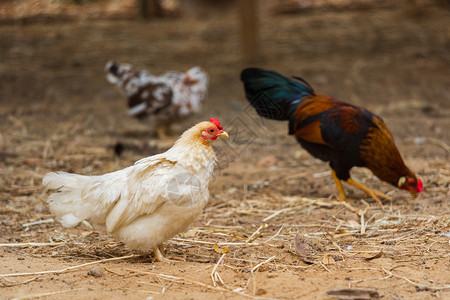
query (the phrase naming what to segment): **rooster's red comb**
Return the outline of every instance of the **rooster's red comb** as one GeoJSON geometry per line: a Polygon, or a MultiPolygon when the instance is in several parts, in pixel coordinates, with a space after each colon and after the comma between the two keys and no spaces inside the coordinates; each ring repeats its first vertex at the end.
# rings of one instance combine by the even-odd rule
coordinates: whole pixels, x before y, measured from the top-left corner
{"type": "Polygon", "coordinates": [[[416,192],[419,193],[423,191],[424,190],[423,185],[423,183],[421,179],[418,179],[417,182],[416,192]]]}
{"type": "Polygon", "coordinates": [[[219,130],[223,130],[223,129],[219,120],[215,118],[212,118],[211,117],[210,122],[214,124],[218,127],[219,130]]]}

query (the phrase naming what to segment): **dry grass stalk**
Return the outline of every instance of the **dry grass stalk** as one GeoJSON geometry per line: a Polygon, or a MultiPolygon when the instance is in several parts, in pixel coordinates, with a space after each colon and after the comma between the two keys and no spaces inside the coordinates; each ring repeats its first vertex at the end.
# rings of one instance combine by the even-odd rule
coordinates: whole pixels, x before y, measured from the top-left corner
{"type": "Polygon", "coordinates": [[[24,247],[31,246],[35,247],[52,246],[58,246],[66,244],[65,242],[60,242],[46,243],[42,243],[30,242],[28,243],[14,243],[4,244],[0,244],[0,247],[24,247]]]}
{"type": "Polygon", "coordinates": [[[327,272],[332,273],[322,262],[319,262],[320,266],[326,270],[327,272]]]}
{"type": "Polygon", "coordinates": [[[359,211],[361,225],[361,229],[360,233],[363,234],[367,233],[366,232],[365,213],[366,215],[367,210],[369,207],[370,206],[366,206],[365,209],[359,211]]]}
{"type": "Polygon", "coordinates": [[[12,300],[21,300],[37,298],[48,296],[56,295],[70,292],[77,291],[86,290],[86,288],[79,288],[75,289],[66,290],[51,292],[45,293],[31,294],[15,298],[10,299],[12,300]]]}
{"type": "Polygon", "coordinates": [[[264,261],[258,264],[251,269],[251,272],[255,272],[258,268],[267,263],[268,263],[276,258],[278,256],[273,256],[264,261]]]}
{"type": "Polygon", "coordinates": [[[265,231],[268,226],[266,223],[262,223],[259,228],[246,240],[246,244],[248,244],[253,242],[261,236],[264,231],[265,231]]]}
{"type": "Polygon", "coordinates": [[[281,226],[280,228],[275,235],[274,235],[265,241],[264,243],[267,243],[277,237],[281,232],[284,227],[285,226],[281,226]]]}
{"type": "Polygon", "coordinates": [[[152,275],[162,279],[177,283],[187,284],[191,284],[218,291],[223,292],[229,293],[233,293],[238,295],[247,297],[253,299],[269,299],[267,298],[254,296],[241,292],[236,289],[234,289],[228,288],[228,289],[216,286],[209,285],[198,281],[192,280],[185,278],[169,275],[165,274],[149,272],[131,269],[127,269],[125,270],[131,271],[137,273],[152,275]]]}
{"type": "Polygon", "coordinates": [[[106,271],[119,276],[126,276],[123,274],[121,274],[109,269],[110,268],[105,267],[104,268],[106,271]]]}
{"type": "Polygon", "coordinates": [[[27,276],[37,275],[48,274],[58,274],[69,271],[87,266],[106,262],[113,261],[128,259],[133,258],[140,257],[143,255],[129,255],[127,256],[126,256],[111,258],[101,260],[87,263],[75,266],[69,267],[59,270],[43,271],[24,273],[22,273],[0,274],[0,277],[8,277],[27,276]]]}
{"type": "Polygon", "coordinates": [[[41,220],[34,222],[23,224],[22,225],[23,227],[27,227],[37,225],[48,223],[52,223],[56,221],[54,220],[56,219],[50,218],[49,219],[41,220]]]}
{"type": "Polygon", "coordinates": [[[253,242],[248,243],[242,242],[211,242],[195,240],[183,239],[178,238],[174,238],[170,241],[191,242],[189,243],[200,244],[210,245],[227,246],[259,246],[263,245],[263,243],[253,242]]]}
{"type": "Polygon", "coordinates": [[[219,265],[220,265],[224,258],[226,254],[227,253],[223,253],[218,261],[213,268],[211,273],[211,277],[213,284],[213,286],[217,286],[217,281],[221,282],[223,285],[224,283],[220,276],[217,272],[217,269],[219,265]]]}
{"type": "Polygon", "coordinates": [[[293,208],[286,208],[279,210],[275,212],[269,216],[263,219],[262,222],[266,222],[271,219],[277,216],[282,213],[293,210],[293,208]]]}
{"type": "MultiPolygon", "coordinates": [[[[401,279],[412,285],[416,287],[422,286],[426,286],[426,285],[422,285],[413,281],[410,279],[404,276],[397,275],[388,270],[381,268],[381,270],[385,272],[388,276],[384,278],[394,277],[400,279],[401,279]]],[[[427,286],[429,288],[427,289],[434,290],[434,291],[441,290],[450,289],[450,285],[445,285],[447,286],[437,287],[431,287],[427,286]]]]}
{"type": "Polygon", "coordinates": [[[36,276],[36,277],[20,282],[14,282],[4,277],[0,277],[0,279],[9,282],[7,283],[0,282],[0,286],[7,287],[11,287],[19,285],[28,283],[37,279],[40,276],[36,276]]]}
{"type": "Polygon", "coordinates": [[[121,289],[117,289],[123,291],[128,291],[139,292],[152,294],[156,295],[160,295],[162,293],[158,292],[157,292],[149,290],[140,290],[125,288],[119,288],[121,289]]]}

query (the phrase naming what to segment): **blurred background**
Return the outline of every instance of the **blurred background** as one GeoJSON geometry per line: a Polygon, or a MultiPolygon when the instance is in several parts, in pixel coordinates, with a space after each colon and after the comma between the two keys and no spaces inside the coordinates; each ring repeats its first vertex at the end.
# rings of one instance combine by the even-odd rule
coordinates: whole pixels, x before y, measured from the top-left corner
{"type": "MultiPolygon", "coordinates": [[[[154,137],[153,123],[144,124],[128,116],[125,97],[105,79],[104,65],[110,60],[129,64],[154,74],[161,74],[170,70],[184,71],[195,65],[203,67],[210,75],[209,95],[203,113],[175,125],[176,135],[195,122],[214,116],[220,118],[225,126],[248,107],[238,75],[243,67],[254,66],[272,69],[285,74],[302,76],[319,92],[368,108],[386,118],[398,141],[433,134],[434,139],[449,140],[448,131],[442,125],[436,125],[436,120],[447,121],[450,104],[450,17],[448,1],[434,0],[212,0],[4,0],[0,2],[0,132],[2,152],[45,161],[43,165],[52,168],[46,159],[66,157],[67,153],[79,153],[82,146],[109,150],[118,140],[143,141],[154,137]]],[[[130,160],[159,151],[140,144],[130,160]]],[[[287,124],[272,122],[276,135],[285,137],[287,124]]],[[[100,150],[84,150],[98,158],[100,150]]],[[[88,167],[91,161],[84,158],[81,167],[88,167]]],[[[61,164],[66,169],[74,169],[61,164]]]]}

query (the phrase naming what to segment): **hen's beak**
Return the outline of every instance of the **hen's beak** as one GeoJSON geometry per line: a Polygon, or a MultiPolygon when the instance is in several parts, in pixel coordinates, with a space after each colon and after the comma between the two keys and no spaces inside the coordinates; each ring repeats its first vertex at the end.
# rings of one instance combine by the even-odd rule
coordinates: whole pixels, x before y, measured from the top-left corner
{"type": "Polygon", "coordinates": [[[228,132],[222,131],[221,133],[216,136],[225,137],[229,138],[228,137],[230,136],[226,133],[228,132]]]}
{"type": "Polygon", "coordinates": [[[415,199],[416,197],[416,193],[412,191],[410,191],[412,198],[415,199]]]}

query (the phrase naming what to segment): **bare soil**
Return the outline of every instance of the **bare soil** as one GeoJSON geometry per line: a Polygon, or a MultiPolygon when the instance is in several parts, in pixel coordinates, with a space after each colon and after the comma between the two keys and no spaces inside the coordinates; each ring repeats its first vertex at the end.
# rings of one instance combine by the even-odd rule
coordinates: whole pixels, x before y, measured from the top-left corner
{"type": "Polygon", "coordinates": [[[199,17],[154,20],[150,22],[131,20],[85,20],[55,23],[5,24],[0,26],[0,258],[0,298],[93,299],[239,299],[243,298],[332,299],[326,292],[339,288],[373,288],[383,299],[445,299],[450,297],[450,160],[450,80],[448,74],[450,63],[450,14],[447,8],[428,5],[419,9],[401,8],[342,11],[309,11],[303,14],[275,15],[269,10],[261,10],[259,56],[250,64],[241,62],[237,16],[232,10],[226,15],[210,14],[199,17]],[[209,72],[211,79],[208,102],[202,114],[174,126],[177,134],[198,121],[217,116],[231,136],[230,140],[216,144],[219,161],[210,189],[211,199],[204,212],[189,231],[166,243],[166,256],[179,261],[171,264],[152,263],[152,258],[130,250],[98,228],[93,229],[85,224],[68,229],[53,221],[46,205],[41,179],[46,172],[57,170],[87,174],[101,174],[126,167],[140,158],[164,151],[174,142],[157,140],[151,121],[143,123],[128,117],[123,96],[105,81],[104,64],[110,59],[130,63],[157,73],[200,65],[209,72]],[[413,200],[410,195],[378,180],[367,169],[354,169],[352,175],[358,180],[391,196],[394,200],[382,209],[371,199],[347,186],[350,206],[335,200],[336,189],[326,164],[311,157],[287,133],[287,123],[260,120],[246,103],[239,77],[240,69],[251,64],[306,78],[319,92],[366,107],[382,116],[392,131],[405,161],[423,180],[426,190],[413,200]],[[114,156],[113,148],[118,141],[126,146],[121,157],[114,156]]]}

